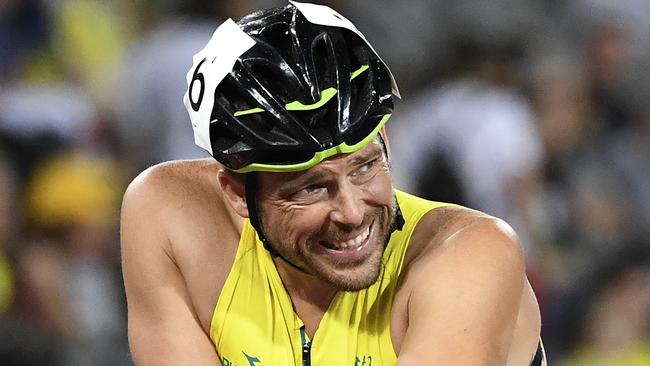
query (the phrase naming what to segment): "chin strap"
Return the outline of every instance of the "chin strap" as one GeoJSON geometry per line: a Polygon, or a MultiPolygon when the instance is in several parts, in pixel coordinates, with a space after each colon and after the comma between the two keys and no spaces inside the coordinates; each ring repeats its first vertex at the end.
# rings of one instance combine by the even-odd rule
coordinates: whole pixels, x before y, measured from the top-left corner
{"type": "MultiPolygon", "coordinates": [[[[402,231],[405,221],[399,203],[395,197],[396,206],[395,215],[395,219],[391,226],[389,237],[393,232],[397,230],[402,231]]],[[[387,160],[390,162],[390,148],[388,140],[385,126],[381,128],[378,134],[387,160]]]]}
{"type": "Polygon", "coordinates": [[[246,174],[245,183],[245,191],[246,201],[249,217],[249,221],[257,233],[258,237],[263,244],[264,248],[269,252],[272,257],[276,258],[280,258],[286,263],[300,271],[305,273],[309,273],[286,258],[278,253],[277,251],[272,248],[263,230],[262,229],[259,217],[259,209],[257,205],[256,193],[258,192],[258,181],[257,172],[250,172],[246,174]]]}
{"type": "Polygon", "coordinates": [[[399,203],[396,198],[396,206],[395,219],[391,227],[390,234],[397,230],[401,231],[402,230],[405,223],[405,220],[402,213],[399,203]]]}
{"type": "Polygon", "coordinates": [[[256,231],[260,240],[263,244],[265,249],[269,251],[273,257],[278,257],[279,255],[276,251],[271,248],[261,226],[259,218],[259,210],[257,206],[257,200],[255,195],[258,190],[258,181],[256,172],[251,172],[246,174],[245,183],[245,195],[249,218],[251,224],[256,231]]]}

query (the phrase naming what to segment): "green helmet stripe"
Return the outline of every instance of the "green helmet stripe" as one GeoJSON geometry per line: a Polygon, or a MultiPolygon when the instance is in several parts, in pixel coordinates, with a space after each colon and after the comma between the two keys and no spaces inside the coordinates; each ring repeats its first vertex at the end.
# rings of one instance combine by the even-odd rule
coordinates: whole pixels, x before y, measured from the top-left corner
{"type": "MultiPolygon", "coordinates": [[[[317,102],[312,104],[306,105],[298,101],[291,102],[285,105],[285,109],[289,111],[305,111],[317,109],[324,105],[333,97],[337,94],[337,89],[330,87],[320,92],[321,99],[317,102]]],[[[264,112],[264,109],[258,107],[250,109],[237,111],[234,114],[235,117],[264,112]]],[[[369,65],[363,65],[351,74],[350,80],[352,80],[362,73],[369,69],[369,65]]],[[[217,119],[211,121],[211,123],[217,122],[217,119]]]]}
{"type": "Polygon", "coordinates": [[[308,105],[303,104],[299,101],[296,101],[286,104],[285,108],[289,111],[304,111],[317,109],[321,107],[329,101],[333,97],[337,94],[337,89],[331,87],[324,90],[320,93],[321,97],[319,101],[315,103],[308,105]]]}
{"type": "Polygon", "coordinates": [[[254,108],[252,109],[238,111],[234,113],[234,116],[237,117],[250,114],[265,112],[264,111],[262,108],[254,108]]]}
{"type": "Polygon", "coordinates": [[[335,155],[355,152],[366,146],[376,135],[389,119],[392,114],[385,114],[378,124],[369,135],[356,144],[350,145],[344,142],[336,146],[322,151],[316,152],[310,160],[301,163],[280,165],[255,163],[251,164],[239,169],[235,170],[235,172],[244,173],[255,171],[278,172],[286,172],[306,170],[314,166],[324,160],[335,155]]]}
{"type": "Polygon", "coordinates": [[[369,67],[368,65],[362,65],[358,70],[354,71],[351,75],[351,80],[352,80],[362,73],[366,71],[369,67]]]}

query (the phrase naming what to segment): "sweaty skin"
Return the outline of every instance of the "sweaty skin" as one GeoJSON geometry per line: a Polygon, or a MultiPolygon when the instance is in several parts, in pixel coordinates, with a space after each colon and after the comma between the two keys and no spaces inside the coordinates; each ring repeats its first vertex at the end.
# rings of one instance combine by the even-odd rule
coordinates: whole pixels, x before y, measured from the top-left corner
{"type": "MultiPolygon", "coordinates": [[[[129,341],[136,365],[219,365],[219,359],[208,335],[213,311],[233,262],[247,211],[242,179],[221,171],[221,166],[211,159],[163,163],[146,170],[131,183],[124,197],[121,226],[123,272],[128,303],[129,341]]],[[[431,211],[420,221],[411,239],[391,316],[391,336],[400,366],[413,365],[529,365],[537,346],[540,326],[539,311],[535,297],[526,279],[522,249],[514,233],[504,222],[481,213],[463,208],[440,208],[431,211]]],[[[386,164],[378,144],[372,143],[356,153],[333,157],[302,173],[261,173],[259,199],[263,228],[274,248],[303,271],[276,259],[279,274],[309,335],[313,335],[330,301],[338,289],[363,286],[374,281],[377,263],[383,249],[383,238],[391,219],[394,196],[386,164]],[[345,254],[345,248],[354,244],[354,238],[371,231],[373,238],[361,254],[345,254]]]]}

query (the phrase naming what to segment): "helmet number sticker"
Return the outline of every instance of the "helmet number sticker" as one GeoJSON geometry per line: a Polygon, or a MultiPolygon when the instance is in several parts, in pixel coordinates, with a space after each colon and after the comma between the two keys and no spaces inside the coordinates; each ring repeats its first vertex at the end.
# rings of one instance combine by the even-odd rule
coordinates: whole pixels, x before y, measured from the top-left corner
{"type": "Polygon", "coordinates": [[[214,99],[217,87],[232,69],[238,58],[254,45],[255,41],[238,27],[230,18],[218,27],[205,47],[193,56],[193,64],[186,75],[187,89],[183,99],[186,109],[190,117],[194,133],[195,143],[210,153],[212,153],[210,138],[210,124],[213,122],[211,118],[214,105],[214,99]]]}
{"type": "Polygon", "coordinates": [[[195,112],[198,112],[201,103],[204,95],[205,89],[205,78],[203,74],[198,71],[207,59],[203,59],[196,68],[195,70],[189,86],[189,101],[192,108],[195,112]],[[194,96],[196,96],[195,86],[198,81],[200,88],[198,92],[198,96],[196,102],[194,96]]]}

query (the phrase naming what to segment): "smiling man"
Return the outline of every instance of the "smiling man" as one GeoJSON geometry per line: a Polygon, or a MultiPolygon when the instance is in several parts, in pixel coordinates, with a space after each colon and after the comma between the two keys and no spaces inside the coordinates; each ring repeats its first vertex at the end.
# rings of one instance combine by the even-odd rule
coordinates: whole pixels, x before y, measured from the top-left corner
{"type": "Polygon", "coordinates": [[[297,365],[389,366],[394,365],[541,365],[544,361],[539,337],[540,325],[538,304],[525,276],[523,254],[515,234],[504,222],[481,213],[453,205],[427,201],[399,191],[392,186],[389,167],[389,149],[383,127],[393,111],[393,95],[400,96],[391,73],[360,32],[341,15],[324,6],[292,2],[286,7],[256,12],[235,23],[229,19],[219,27],[205,48],[195,55],[185,98],[198,145],[210,152],[216,160],[176,161],[149,168],[133,181],[125,195],[122,213],[122,259],[129,314],[129,338],[136,365],[297,365]]]}

